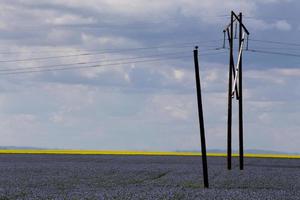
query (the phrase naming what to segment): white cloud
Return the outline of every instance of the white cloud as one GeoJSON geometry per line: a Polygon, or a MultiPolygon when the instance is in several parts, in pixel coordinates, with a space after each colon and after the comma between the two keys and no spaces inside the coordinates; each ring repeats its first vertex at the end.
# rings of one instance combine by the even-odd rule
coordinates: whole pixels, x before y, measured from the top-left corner
{"type": "Polygon", "coordinates": [[[290,83],[291,83],[291,81],[297,82],[297,77],[299,77],[300,75],[300,70],[296,68],[271,68],[273,69],[259,70],[249,70],[243,75],[249,79],[252,79],[256,81],[262,83],[260,82],[275,84],[279,86],[284,86],[290,83]]]}
{"type": "Polygon", "coordinates": [[[175,120],[188,120],[191,115],[192,115],[194,102],[191,101],[190,96],[180,95],[156,95],[152,98],[152,102],[154,107],[153,111],[155,111],[161,114],[164,118],[169,120],[168,117],[170,117],[174,119],[175,120]]]}
{"type": "Polygon", "coordinates": [[[246,71],[248,72],[243,75],[250,79],[257,79],[255,80],[266,82],[266,81],[269,82],[281,85],[285,84],[286,82],[283,76],[277,76],[279,75],[275,72],[278,70],[271,69],[272,70],[252,70],[246,71]]]}
{"type": "Polygon", "coordinates": [[[87,18],[75,15],[67,14],[63,14],[65,15],[52,17],[45,20],[46,22],[47,23],[55,25],[68,25],[85,24],[93,24],[97,22],[94,18],[90,17],[87,18]]]}
{"type": "Polygon", "coordinates": [[[64,30],[52,29],[47,35],[47,41],[51,43],[63,43],[68,40],[74,36],[74,33],[72,31],[64,30]]]}
{"type": "Polygon", "coordinates": [[[94,47],[102,49],[112,49],[115,47],[117,47],[121,49],[123,48],[126,49],[134,47],[140,47],[141,45],[136,41],[125,37],[119,36],[105,35],[98,37],[84,33],[81,34],[81,39],[84,46],[89,47],[94,47]]]}
{"type": "Polygon", "coordinates": [[[130,82],[131,78],[130,80],[130,75],[128,73],[124,73],[124,79],[128,82],[130,82]]]}
{"type": "MultiPolygon", "coordinates": [[[[129,18],[137,20],[156,21],[167,20],[179,14],[188,17],[197,17],[203,22],[211,23],[220,22],[220,20],[214,16],[217,16],[227,14],[232,10],[241,11],[249,15],[254,13],[260,1],[242,1],[228,0],[222,3],[218,0],[202,0],[201,2],[194,0],[167,0],[163,1],[157,0],[150,1],[132,0],[125,0],[121,1],[117,0],[89,0],[85,1],[79,0],[54,0],[48,3],[62,6],[62,5],[74,8],[83,8],[98,12],[98,13],[111,14],[117,15],[121,18],[129,18]]],[[[45,3],[38,1],[32,0],[28,1],[21,2],[28,5],[32,4],[36,5],[45,3]]]]}
{"type": "Polygon", "coordinates": [[[285,68],[281,69],[274,69],[274,72],[278,73],[278,75],[280,75],[288,77],[300,77],[300,69],[294,68],[285,68]]]}
{"type": "Polygon", "coordinates": [[[275,27],[279,30],[286,31],[290,31],[292,28],[290,24],[285,20],[280,20],[275,23],[275,27]]]}
{"type": "Polygon", "coordinates": [[[216,81],[220,78],[219,74],[220,70],[214,69],[210,70],[208,70],[208,71],[205,75],[205,81],[211,82],[215,82],[216,81]]]}
{"type": "Polygon", "coordinates": [[[288,31],[292,30],[292,25],[285,20],[277,20],[274,22],[270,22],[264,21],[266,20],[251,18],[253,19],[247,20],[247,23],[251,30],[258,30],[265,31],[275,29],[282,31],[288,31]]]}
{"type": "Polygon", "coordinates": [[[181,81],[183,78],[185,74],[183,70],[175,69],[173,71],[174,76],[176,80],[181,81]]]}
{"type": "Polygon", "coordinates": [[[0,21],[0,30],[6,30],[8,28],[7,23],[3,22],[5,21],[0,21]]]}

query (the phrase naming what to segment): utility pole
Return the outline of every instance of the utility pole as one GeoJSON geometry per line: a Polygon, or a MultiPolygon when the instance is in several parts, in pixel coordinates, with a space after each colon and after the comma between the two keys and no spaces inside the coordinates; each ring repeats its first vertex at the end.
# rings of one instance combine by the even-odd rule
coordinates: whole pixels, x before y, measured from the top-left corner
{"type": "Polygon", "coordinates": [[[229,58],[229,70],[228,93],[228,104],[227,127],[227,166],[228,170],[231,170],[232,158],[232,99],[236,94],[236,100],[238,101],[239,113],[239,162],[240,170],[244,170],[244,154],[243,131],[243,88],[242,59],[242,55],[245,42],[245,38],[247,34],[247,43],[248,41],[249,32],[243,23],[242,18],[242,12],[237,15],[232,11],[231,14],[231,20],[229,25],[223,30],[224,34],[224,43],[225,41],[225,36],[227,31],[227,37],[228,37],[230,53],[229,58]],[[237,35],[237,24],[239,24],[239,41],[238,56],[236,65],[235,67],[234,60],[234,39],[233,28],[235,22],[236,24],[235,35],[237,35]]]}
{"type": "Polygon", "coordinates": [[[228,107],[227,126],[227,166],[228,170],[231,170],[232,148],[232,105],[232,99],[231,95],[232,87],[232,77],[233,55],[233,16],[231,13],[230,31],[227,30],[229,36],[228,40],[229,40],[230,49],[229,68],[229,73],[228,92],[228,107]]]}
{"type": "MultiPolygon", "coordinates": [[[[242,34],[243,30],[242,23],[243,25],[242,18],[242,13],[239,13],[239,17],[240,21],[239,25],[239,48],[240,56],[239,69],[238,73],[239,71],[238,77],[239,75],[239,100],[238,98],[239,104],[239,156],[240,170],[243,170],[244,168],[244,154],[243,135],[243,92],[242,88],[243,88],[242,82],[243,84],[242,69],[242,57],[243,51],[242,51],[244,39],[242,34]]],[[[237,89],[236,92],[238,91],[237,89]]]]}
{"type": "Polygon", "coordinates": [[[200,76],[199,71],[198,52],[198,46],[196,46],[194,51],[194,55],[195,73],[196,86],[197,94],[198,112],[200,131],[201,146],[202,158],[203,173],[204,181],[204,187],[207,188],[209,187],[208,176],[207,161],[206,146],[205,135],[204,122],[203,115],[202,98],[201,93],[200,76]]]}

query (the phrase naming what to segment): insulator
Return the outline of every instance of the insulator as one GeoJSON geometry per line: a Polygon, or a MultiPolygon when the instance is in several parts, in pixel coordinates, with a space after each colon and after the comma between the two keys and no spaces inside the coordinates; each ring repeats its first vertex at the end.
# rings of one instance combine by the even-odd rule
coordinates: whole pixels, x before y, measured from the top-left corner
{"type": "Polygon", "coordinates": [[[235,24],[235,34],[234,39],[237,39],[237,21],[235,24]]]}
{"type": "Polygon", "coordinates": [[[249,37],[249,35],[247,35],[247,41],[246,46],[246,50],[248,50],[249,37]]]}
{"type": "Polygon", "coordinates": [[[225,43],[226,33],[227,32],[223,31],[223,48],[225,48],[225,43]]]}

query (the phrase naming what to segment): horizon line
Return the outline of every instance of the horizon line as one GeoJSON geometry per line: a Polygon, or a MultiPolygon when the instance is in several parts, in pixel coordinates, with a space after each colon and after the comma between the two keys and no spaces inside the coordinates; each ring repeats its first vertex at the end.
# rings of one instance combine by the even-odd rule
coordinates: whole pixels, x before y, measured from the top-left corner
{"type": "MultiPolygon", "coordinates": [[[[119,150],[79,150],[73,149],[69,150],[47,149],[0,149],[0,154],[46,154],[69,155],[114,155],[149,156],[199,156],[203,155],[199,152],[178,152],[158,151],[129,151],[123,150],[125,151],[119,150]]],[[[300,154],[295,155],[285,154],[272,154],[246,153],[243,157],[250,158],[279,158],[296,159],[300,159],[300,154]]],[[[207,153],[207,156],[214,157],[225,157],[228,155],[225,153],[207,153]]],[[[240,155],[237,153],[233,153],[232,155],[233,157],[237,157],[240,155]]]]}

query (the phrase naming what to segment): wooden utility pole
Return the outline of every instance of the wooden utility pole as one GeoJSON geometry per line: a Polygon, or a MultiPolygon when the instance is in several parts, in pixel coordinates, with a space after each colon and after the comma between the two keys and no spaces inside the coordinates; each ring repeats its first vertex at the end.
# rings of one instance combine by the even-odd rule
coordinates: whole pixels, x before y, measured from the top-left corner
{"type": "Polygon", "coordinates": [[[200,76],[199,71],[198,52],[198,47],[196,46],[194,51],[194,55],[195,73],[196,87],[197,93],[198,113],[199,121],[201,145],[202,159],[203,172],[204,182],[204,187],[207,188],[209,187],[208,177],[207,160],[206,146],[205,135],[204,123],[203,114],[202,100],[201,91],[200,76]]]}
{"type": "MultiPolygon", "coordinates": [[[[239,114],[239,162],[240,170],[244,170],[244,152],[243,129],[243,86],[242,59],[242,55],[245,42],[245,35],[249,36],[249,32],[243,23],[242,18],[242,12],[237,15],[232,11],[231,14],[231,19],[230,23],[223,31],[225,36],[227,31],[227,37],[228,37],[230,53],[229,58],[229,69],[228,92],[228,104],[227,127],[227,166],[228,170],[231,170],[232,164],[232,97],[233,99],[236,93],[236,99],[238,100],[239,114]],[[234,63],[234,46],[233,29],[234,23],[238,24],[239,24],[239,40],[238,57],[236,67],[234,63]]],[[[237,27],[235,30],[235,35],[237,35],[237,27]]]]}
{"type": "Polygon", "coordinates": [[[231,13],[230,31],[228,31],[229,39],[228,37],[230,49],[229,66],[229,72],[228,91],[228,103],[227,130],[227,166],[228,170],[231,170],[231,166],[232,160],[231,162],[232,156],[232,99],[231,95],[232,87],[232,80],[233,72],[232,74],[233,58],[233,16],[231,13]]]}
{"type": "Polygon", "coordinates": [[[241,53],[240,58],[238,75],[239,77],[239,100],[238,98],[239,104],[239,156],[240,170],[243,170],[244,168],[244,158],[243,131],[243,90],[243,84],[242,86],[243,81],[242,72],[243,72],[242,67],[242,54],[243,52],[241,48],[243,48],[243,40],[244,40],[242,32],[243,32],[242,21],[242,13],[240,13],[239,16],[240,21],[239,32],[239,50],[241,53]]]}

